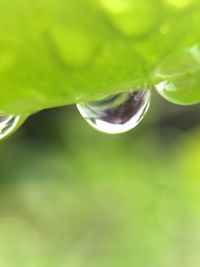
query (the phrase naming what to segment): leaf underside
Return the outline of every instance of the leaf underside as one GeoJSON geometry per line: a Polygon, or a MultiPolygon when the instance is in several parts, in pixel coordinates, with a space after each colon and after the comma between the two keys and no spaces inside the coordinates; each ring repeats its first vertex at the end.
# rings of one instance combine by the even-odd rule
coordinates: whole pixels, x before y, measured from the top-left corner
{"type": "MultiPolygon", "coordinates": [[[[28,1],[18,0],[13,0],[11,5],[9,1],[1,0],[0,5],[0,88],[0,114],[20,113],[29,114],[47,108],[65,105],[88,100],[93,100],[102,96],[120,91],[130,90],[147,89],[153,88],[156,83],[163,81],[154,75],[155,71],[162,63],[167,58],[183,49],[199,44],[199,38],[200,4],[199,0],[142,0],[138,1],[132,0],[32,0],[28,1]]],[[[200,102],[200,89],[196,88],[195,95],[196,99],[200,102]]]]}

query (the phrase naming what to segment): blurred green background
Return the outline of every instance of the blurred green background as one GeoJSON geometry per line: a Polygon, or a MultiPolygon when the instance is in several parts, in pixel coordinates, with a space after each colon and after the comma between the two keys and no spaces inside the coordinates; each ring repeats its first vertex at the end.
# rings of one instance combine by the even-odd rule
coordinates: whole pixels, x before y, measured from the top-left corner
{"type": "Polygon", "coordinates": [[[114,266],[161,267],[200,267],[200,183],[199,179],[200,169],[200,127],[198,115],[200,110],[200,106],[182,107],[167,103],[154,93],[150,111],[141,124],[137,128],[126,134],[114,136],[98,133],[84,122],[76,110],[74,106],[44,111],[32,116],[17,133],[0,144],[0,191],[0,266],[5,267],[15,266],[26,267],[110,267],[114,266]]]}

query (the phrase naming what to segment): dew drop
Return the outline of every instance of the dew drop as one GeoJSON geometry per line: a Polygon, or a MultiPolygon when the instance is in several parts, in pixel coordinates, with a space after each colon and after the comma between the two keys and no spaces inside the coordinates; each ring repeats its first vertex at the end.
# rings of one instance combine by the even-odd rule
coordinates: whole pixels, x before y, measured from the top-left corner
{"type": "Polygon", "coordinates": [[[198,84],[200,84],[200,77],[192,76],[188,77],[179,79],[174,79],[166,80],[156,85],[155,87],[158,93],[166,100],[174,104],[181,105],[191,105],[198,104],[199,102],[198,88],[198,84]]]}
{"type": "Polygon", "coordinates": [[[170,58],[157,68],[155,74],[156,78],[161,79],[160,83],[156,84],[155,88],[160,95],[165,99],[170,102],[177,104],[184,105],[189,105],[198,103],[200,101],[199,90],[198,90],[200,82],[200,47],[196,45],[195,46],[185,49],[181,52],[170,58]]]}
{"type": "Polygon", "coordinates": [[[93,102],[77,104],[78,109],[83,118],[94,128],[99,131],[110,134],[116,134],[126,132],[132,129],[137,126],[144,117],[148,109],[150,104],[151,92],[148,90],[141,90],[136,92],[129,92],[121,93],[107,97],[101,100],[93,102]]]}
{"type": "Polygon", "coordinates": [[[20,116],[8,115],[0,115],[0,140],[4,138],[10,134],[16,129],[18,125],[20,120],[20,116]]]}

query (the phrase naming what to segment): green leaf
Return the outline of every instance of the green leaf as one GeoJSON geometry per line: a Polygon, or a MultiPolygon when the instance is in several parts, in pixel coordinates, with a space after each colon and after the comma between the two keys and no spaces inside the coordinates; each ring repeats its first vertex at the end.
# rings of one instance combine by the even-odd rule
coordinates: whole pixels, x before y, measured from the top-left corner
{"type": "MultiPolygon", "coordinates": [[[[0,88],[0,114],[15,113],[31,113],[46,108],[75,103],[79,101],[93,100],[102,96],[127,89],[137,90],[141,88],[151,88],[157,83],[163,81],[155,75],[157,68],[172,54],[178,53],[183,49],[200,44],[199,38],[200,5],[199,0],[142,0],[138,1],[132,0],[33,0],[28,1],[12,0],[12,4],[8,1],[0,0],[0,88]]],[[[195,102],[200,101],[200,91],[195,83],[195,102]]]]}

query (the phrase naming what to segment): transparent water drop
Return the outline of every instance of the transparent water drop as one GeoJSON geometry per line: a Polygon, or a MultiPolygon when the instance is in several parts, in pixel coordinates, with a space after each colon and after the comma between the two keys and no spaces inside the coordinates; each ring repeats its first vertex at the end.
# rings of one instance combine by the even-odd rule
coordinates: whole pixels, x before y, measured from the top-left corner
{"type": "Polygon", "coordinates": [[[181,52],[171,57],[158,67],[155,73],[156,78],[163,80],[155,86],[156,90],[162,97],[170,102],[177,104],[184,105],[189,105],[198,103],[200,101],[199,90],[198,90],[200,82],[200,47],[196,45],[186,49],[181,52]]]}
{"type": "Polygon", "coordinates": [[[0,140],[4,138],[10,134],[16,129],[18,125],[20,120],[20,116],[10,115],[0,115],[0,140]]]}
{"type": "Polygon", "coordinates": [[[77,108],[84,119],[94,128],[99,131],[110,134],[116,134],[126,132],[130,130],[138,125],[145,115],[148,109],[150,104],[151,92],[148,90],[141,90],[136,92],[129,92],[121,93],[114,95],[110,96],[99,101],[91,102],[87,103],[77,104],[77,108]]]}
{"type": "Polygon", "coordinates": [[[199,103],[200,99],[198,91],[198,86],[200,83],[200,77],[196,76],[198,77],[192,75],[192,76],[188,77],[188,75],[186,78],[182,77],[181,79],[174,79],[166,80],[156,85],[155,87],[158,93],[166,100],[172,103],[180,105],[191,105],[199,103]]]}

